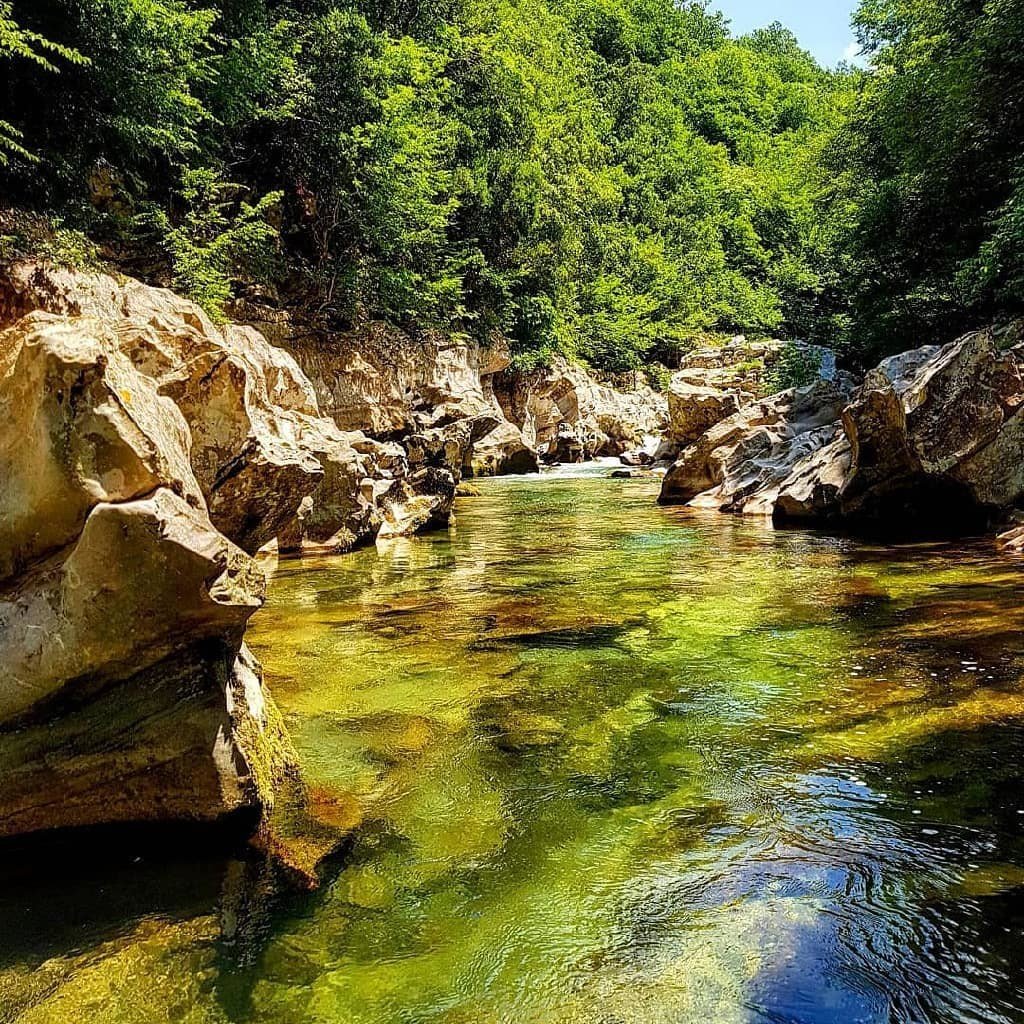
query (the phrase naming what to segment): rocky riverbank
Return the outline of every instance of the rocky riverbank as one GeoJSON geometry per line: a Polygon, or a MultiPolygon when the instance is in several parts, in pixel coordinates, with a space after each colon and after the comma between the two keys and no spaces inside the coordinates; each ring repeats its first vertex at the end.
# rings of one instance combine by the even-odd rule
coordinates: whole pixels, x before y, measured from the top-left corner
{"type": "Polygon", "coordinates": [[[6,268],[0,286],[0,480],[0,760],[6,783],[0,797],[0,837],[71,826],[150,821],[241,819],[264,836],[276,799],[297,780],[290,744],[244,639],[246,623],[263,601],[266,578],[253,556],[269,543],[286,552],[342,553],[361,543],[447,524],[461,476],[538,470],[538,448],[565,431],[603,433],[599,448],[624,450],[657,424],[629,419],[631,409],[647,415],[653,393],[624,397],[565,364],[525,388],[510,372],[507,348],[429,338],[416,340],[374,326],[325,346],[272,325],[277,346],[252,326],[214,324],[195,304],[140,282],[25,263],[6,268]]]}
{"type": "MultiPolygon", "coordinates": [[[[776,523],[806,523],[912,536],[980,532],[1005,522],[1024,497],[1024,325],[973,333],[943,348],[927,346],[887,359],[857,384],[843,377],[743,403],[734,393],[719,392],[715,398],[700,396],[711,424],[685,447],[665,477],[660,500],[730,512],[771,516],[776,523]]],[[[673,428],[678,432],[690,421],[676,413],[673,428]]]]}
{"type": "MultiPolygon", "coordinates": [[[[500,338],[485,346],[427,335],[417,340],[377,324],[326,342],[294,331],[286,321],[259,321],[272,340],[252,325],[214,324],[197,305],[135,281],[23,263],[6,269],[0,285],[0,480],[0,762],[7,782],[0,794],[0,837],[80,825],[237,818],[273,844],[267,823],[285,791],[290,806],[302,803],[291,745],[244,638],[247,621],[264,601],[265,576],[254,556],[269,544],[286,553],[343,553],[358,545],[448,524],[461,477],[536,471],[541,461],[576,462],[611,454],[634,466],[673,456],[661,500],[829,526],[964,532],[1003,523],[1024,495],[1024,371],[1019,330],[974,333],[943,349],[923,348],[885,361],[858,386],[843,376],[762,398],[776,342],[691,352],[664,397],[642,382],[619,391],[562,359],[529,374],[515,373],[500,338]]],[[[1005,542],[1023,546],[1020,527],[1005,542]]]]}

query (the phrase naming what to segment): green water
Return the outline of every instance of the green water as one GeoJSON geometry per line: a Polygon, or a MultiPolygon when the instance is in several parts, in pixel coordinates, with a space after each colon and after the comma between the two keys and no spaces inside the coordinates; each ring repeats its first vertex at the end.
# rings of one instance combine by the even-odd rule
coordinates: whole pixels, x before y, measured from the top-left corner
{"type": "Polygon", "coordinates": [[[1018,565],[996,558],[988,544],[890,549],[655,506],[652,482],[549,478],[489,482],[482,497],[460,501],[457,530],[325,562],[283,563],[251,635],[306,769],[317,816],[354,832],[317,894],[278,898],[255,863],[193,851],[68,866],[59,881],[22,863],[0,885],[0,1020],[236,1024],[784,1024],[1024,1021],[1024,625],[1018,565]]]}

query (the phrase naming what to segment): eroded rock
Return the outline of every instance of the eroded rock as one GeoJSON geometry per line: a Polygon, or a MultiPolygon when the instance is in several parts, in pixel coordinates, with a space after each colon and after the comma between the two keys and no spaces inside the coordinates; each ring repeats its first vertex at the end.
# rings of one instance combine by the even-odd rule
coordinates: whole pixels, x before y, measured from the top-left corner
{"type": "Polygon", "coordinates": [[[530,373],[507,375],[495,381],[495,392],[508,419],[519,428],[530,447],[545,449],[546,461],[568,461],[576,459],[582,448],[582,460],[604,455],[615,456],[660,440],[668,424],[667,399],[639,381],[633,390],[621,391],[597,381],[582,367],[557,356],[548,368],[530,373]],[[567,448],[568,459],[561,458],[567,448]]]}
{"type": "Polygon", "coordinates": [[[19,432],[5,432],[0,455],[0,477],[5,480],[0,517],[0,756],[6,783],[0,796],[0,835],[77,825],[180,819],[211,821],[245,811],[253,827],[273,803],[277,783],[291,771],[291,750],[259,682],[258,669],[241,644],[246,621],[262,602],[265,578],[252,559],[213,525],[191,462],[191,437],[186,420],[154,379],[139,371],[122,351],[121,339],[106,321],[35,313],[1,334],[0,408],[19,432]]]}
{"type": "Polygon", "coordinates": [[[747,404],[731,416],[717,424],[686,449],[664,479],[660,500],[666,504],[692,503],[721,510],[757,514],[768,513],[793,468],[835,439],[837,419],[847,396],[832,382],[820,381],[812,385],[747,404]]]}
{"type": "Polygon", "coordinates": [[[672,381],[667,395],[669,416],[669,422],[665,446],[659,454],[664,457],[684,449],[717,424],[738,412],[741,406],[754,396],[740,392],[723,390],[691,384],[681,375],[676,375],[672,381]]]}
{"type": "Polygon", "coordinates": [[[981,531],[1024,499],[1024,352],[1006,344],[1019,330],[974,332],[941,349],[927,346],[889,358],[869,374],[849,398],[824,383],[748,405],[707,432],[686,450],[664,480],[663,500],[773,516],[778,521],[831,521],[856,527],[911,535],[981,531]]]}

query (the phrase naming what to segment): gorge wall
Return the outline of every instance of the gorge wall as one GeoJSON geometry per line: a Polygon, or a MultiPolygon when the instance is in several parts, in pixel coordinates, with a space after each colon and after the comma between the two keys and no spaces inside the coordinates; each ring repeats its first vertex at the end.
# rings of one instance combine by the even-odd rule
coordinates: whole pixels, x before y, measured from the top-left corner
{"type": "Polygon", "coordinates": [[[977,534],[1008,519],[1024,497],[1024,324],[970,333],[945,347],[926,346],[886,359],[858,384],[843,375],[765,398],[743,401],[733,393],[704,398],[712,423],[690,439],[663,481],[662,502],[769,516],[777,523],[805,523],[908,536],[977,534]]]}

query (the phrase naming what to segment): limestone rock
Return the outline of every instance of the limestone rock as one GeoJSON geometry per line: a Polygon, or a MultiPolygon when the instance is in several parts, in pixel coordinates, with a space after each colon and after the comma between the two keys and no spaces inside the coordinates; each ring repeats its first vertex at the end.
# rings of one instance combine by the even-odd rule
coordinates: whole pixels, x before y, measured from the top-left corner
{"type": "Polygon", "coordinates": [[[189,460],[215,525],[250,553],[272,539],[291,521],[302,498],[318,488],[324,472],[316,455],[299,441],[300,434],[310,432],[309,421],[320,417],[312,387],[288,353],[275,348],[253,329],[233,326],[219,330],[198,306],[164,289],[151,288],[129,279],[120,282],[106,275],[83,274],[32,264],[19,264],[5,271],[3,311],[9,315],[36,307],[68,317],[86,317],[117,341],[106,352],[118,351],[135,372],[154,380],[159,394],[171,398],[184,417],[190,434],[189,460]]]}
{"type": "Polygon", "coordinates": [[[512,374],[495,381],[495,392],[508,419],[520,428],[528,446],[547,449],[546,460],[561,461],[556,450],[559,445],[568,446],[572,457],[576,457],[578,444],[585,460],[600,455],[617,455],[660,438],[668,424],[667,400],[645,384],[639,384],[631,391],[620,391],[596,380],[583,368],[558,356],[548,368],[525,374],[512,374]],[[560,441],[574,436],[576,442],[560,441]]]}
{"type": "MultiPolygon", "coordinates": [[[[891,357],[869,373],[847,402],[840,385],[824,383],[751,404],[709,430],[684,451],[664,481],[662,500],[772,516],[778,521],[834,521],[858,528],[911,535],[981,531],[1024,499],[1024,350],[1007,344],[1020,330],[1001,333],[991,330],[972,333],[943,348],[927,346],[891,357]]],[[[1006,545],[1018,543],[1016,536],[1008,536],[1006,545]]]]}
{"type": "Polygon", "coordinates": [[[512,472],[536,472],[538,465],[535,449],[524,440],[521,430],[509,422],[494,395],[493,379],[510,365],[508,343],[494,337],[486,347],[469,340],[446,339],[430,331],[418,339],[383,324],[369,323],[350,334],[323,339],[301,334],[279,334],[280,341],[295,357],[314,385],[320,409],[344,430],[362,430],[375,438],[395,440],[462,421],[472,422],[470,443],[455,474],[490,475],[512,472]],[[480,429],[490,420],[490,430],[480,429]]]}
{"type": "Polygon", "coordinates": [[[837,420],[847,396],[832,382],[820,381],[805,388],[782,393],[747,405],[709,430],[688,448],[664,478],[660,501],[666,504],[685,504],[699,499],[699,505],[729,511],[770,514],[772,505],[792,469],[835,438],[837,420]]]}
{"type": "Polygon", "coordinates": [[[152,383],[120,353],[116,336],[102,320],[75,321],[38,313],[0,334],[0,369],[7,368],[0,382],[0,476],[0,580],[8,578],[35,560],[68,544],[79,534],[91,510],[102,502],[132,501],[164,485],[198,508],[205,508],[200,488],[190,464],[189,429],[173,402],[159,395],[152,383]]]}
{"type": "MultiPolygon", "coordinates": [[[[0,437],[0,691],[0,766],[6,782],[0,797],[0,836],[57,827],[127,821],[216,820],[243,813],[252,828],[271,806],[279,780],[290,774],[293,754],[241,640],[247,619],[262,602],[265,577],[252,559],[211,523],[203,484],[195,470],[192,426],[165,390],[170,370],[182,371],[174,346],[196,328],[176,319],[173,334],[119,316],[120,286],[90,279],[96,303],[69,316],[34,312],[0,334],[0,408],[6,425],[0,437]],[[101,302],[111,303],[110,317],[96,318],[101,302]]],[[[54,304],[71,303],[74,281],[56,278],[54,304]]]]}
{"type": "Polygon", "coordinates": [[[668,437],[678,450],[685,448],[718,423],[737,412],[746,396],[737,392],[728,392],[713,388],[699,386],[688,383],[683,376],[677,375],[672,380],[668,393],[669,426],[668,437]]]}
{"type": "Polygon", "coordinates": [[[425,529],[445,526],[449,522],[456,492],[456,479],[447,469],[429,466],[412,473],[408,479],[396,481],[380,495],[377,502],[383,514],[383,523],[377,536],[382,540],[410,535],[425,529]]]}
{"type": "Polygon", "coordinates": [[[1004,532],[999,536],[998,541],[1001,548],[1006,552],[1018,555],[1024,554],[1024,523],[1018,523],[1010,529],[1004,532]]]}
{"type": "Polygon", "coordinates": [[[1000,350],[994,331],[972,333],[932,354],[918,350],[908,371],[895,375],[895,383],[881,370],[872,371],[843,415],[843,426],[852,446],[852,468],[843,492],[843,516],[878,523],[916,517],[924,524],[958,531],[980,528],[1024,496],[1024,386],[1020,352],[1000,350]]]}

